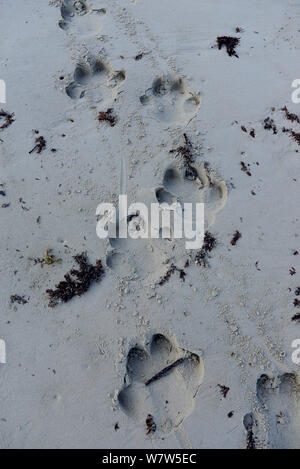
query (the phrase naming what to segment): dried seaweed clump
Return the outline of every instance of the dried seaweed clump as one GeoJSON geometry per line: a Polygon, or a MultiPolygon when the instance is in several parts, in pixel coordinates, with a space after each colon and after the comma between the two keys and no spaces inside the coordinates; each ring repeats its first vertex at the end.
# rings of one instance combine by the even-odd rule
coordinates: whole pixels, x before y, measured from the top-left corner
{"type": "Polygon", "coordinates": [[[240,38],[227,36],[222,36],[217,38],[217,45],[219,50],[221,50],[223,46],[225,46],[228,54],[230,56],[234,56],[238,58],[240,57],[236,54],[235,48],[239,45],[240,41],[240,38]]]}
{"type": "Polygon", "coordinates": [[[292,321],[299,322],[300,322],[300,313],[298,313],[292,317],[292,321]]]}
{"type": "Polygon", "coordinates": [[[28,303],[28,301],[24,296],[16,295],[11,295],[10,298],[11,303],[14,304],[12,303],[17,303],[21,305],[23,304],[23,305],[28,303]]]}
{"type": "Polygon", "coordinates": [[[185,132],[183,136],[184,138],[184,145],[179,146],[175,149],[170,150],[171,155],[172,154],[176,154],[176,156],[181,156],[183,160],[183,162],[185,169],[185,178],[191,180],[195,180],[198,178],[198,174],[196,170],[192,165],[194,162],[194,150],[191,142],[189,138],[185,132]]]}
{"type": "Polygon", "coordinates": [[[281,110],[285,112],[286,119],[291,121],[292,122],[298,122],[296,123],[300,124],[300,117],[295,114],[289,112],[286,106],[284,106],[281,110]]]}
{"type": "Polygon", "coordinates": [[[98,121],[100,122],[105,121],[109,123],[111,127],[114,127],[116,125],[117,121],[117,117],[114,113],[112,108],[110,108],[105,112],[99,112],[98,117],[98,121]]]}
{"type": "Polygon", "coordinates": [[[220,391],[223,397],[226,398],[228,393],[230,389],[230,388],[224,385],[222,385],[218,384],[218,386],[220,389],[220,391]]]}
{"type": "Polygon", "coordinates": [[[3,118],[4,120],[4,122],[0,125],[0,129],[4,129],[8,127],[15,121],[14,117],[14,113],[10,114],[6,112],[2,109],[0,111],[0,123],[3,118]]]}
{"type": "Polygon", "coordinates": [[[242,234],[237,230],[236,230],[231,241],[231,245],[234,246],[236,245],[238,240],[242,237],[242,234]]]}
{"type": "Polygon", "coordinates": [[[150,414],[148,414],[146,421],[146,434],[154,433],[156,430],[156,425],[154,421],[153,416],[150,414]]]}
{"type": "Polygon", "coordinates": [[[269,117],[267,117],[264,121],[263,123],[265,131],[266,130],[272,130],[273,132],[273,134],[277,134],[278,132],[277,128],[275,124],[274,120],[269,117]]]}
{"type": "Polygon", "coordinates": [[[215,238],[214,237],[210,232],[206,231],[204,237],[204,242],[202,247],[200,251],[196,254],[195,261],[196,264],[205,267],[208,265],[207,259],[208,257],[208,253],[212,251],[216,246],[217,243],[215,238]]]}
{"type": "Polygon", "coordinates": [[[158,285],[162,286],[163,285],[167,282],[168,282],[171,276],[177,271],[179,272],[179,276],[181,280],[185,281],[186,272],[182,269],[179,269],[176,265],[172,264],[171,265],[169,269],[166,273],[161,279],[158,283],[158,285]]]}
{"type": "Polygon", "coordinates": [[[32,154],[36,150],[39,155],[46,146],[46,142],[43,136],[42,136],[35,138],[35,142],[36,144],[29,153],[30,154],[32,154]]]}
{"type": "Polygon", "coordinates": [[[104,271],[101,260],[97,260],[95,266],[89,264],[85,252],[74,256],[74,259],[79,266],[79,270],[73,269],[64,276],[65,280],[56,285],[56,289],[52,290],[50,289],[45,291],[50,296],[49,307],[53,307],[61,302],[65,303],[71,300],[75,296],[80,296],[86,292],[87,292],[93,282],[98,282],[104,274],[104,271]]]}

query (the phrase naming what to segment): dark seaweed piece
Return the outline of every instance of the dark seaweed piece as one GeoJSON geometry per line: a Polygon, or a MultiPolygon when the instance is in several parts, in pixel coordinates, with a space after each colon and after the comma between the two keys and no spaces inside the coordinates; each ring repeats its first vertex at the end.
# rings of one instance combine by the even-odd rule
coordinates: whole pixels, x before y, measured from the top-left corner
{"type": "Polygon", "coordinates": [[[175,149],[170,150],[170,153],[174,154],[175,152],[176,156],[180,156],[179,155],[183,158],[184,165],[191,170],[194,175],[195,173],[195,168],[191,167],[191,164],[194,163],[194,157],[193,155],[194,153],[192,144],[189,138],[186,133],[183,134],[184,140],[184,145],[180,146],[175,149]]]}
{"type": "Polygon", "coordinates": [[[234,414],[234,412],[232,411],[227,414],[228,418],[232,418],[234,414]]]}
{"type": "Polygon", "coordinates": [[[65,280],[56,285],[55,290],[49,289],[45,291],[50,296],[49,307],[54,307],[60,302],[65,303],[69,301],[75,296],[80,296],[86,292],[87,292],[93,282],[98,282],[104,274],[104,271],[101,260],[97,260],[95,266],[88,263],[86,254],[84,252],[73,257],[79,266],[79,270],[73,269],[64,276],[65,280]]]}
{"type": "Polygon", "coordinates": [[[241,126],[241,130],[246,133],[247,133],[247,130],[245,126],[241,126]]]}
{"type": "Polygon", "coordinates": [[[300,307],[300,300],[296,298],[295,298],[293,302],[295,308],[296,307],[300,307]]]}
{"type": "Polygon", "coordinates": [[[226,398],[228,393],[230,389],[231,388],[224,386],[226,385],[222,385],[218,384],[218,386],[220,389],[220,391],[223,397],[226,398]]]}
{"type": "Polygon", "coordinates": [[[300,313],[298,313],[292,317],[292,321],[295,321],[300,322],[300,313]]]}
{"type": "Polygon", "coordinates": [[[2,208],[6,208],[10,206],[10,203],[4,203],[6,204],[2,204],[1,207],[2,208]]]}
{"type": "Polygon", "coordinates": [[[292,122],[298,122],[296,123],[300,124],[300,117],[295,114],[289,112],[286,106],[280,109],[285,112],[286,119],[291,121],[292,122]]]}
{"type": "Polygon", "coordinates": [[[252,176],[252,175],[250,171],[246,165],[243,161],[240,162],[241,166],[241,170],[247,174],[248,176],[252,176]]]}
{"type": "Polygon", "coordinates": [[[135,58],[136,61],[138,61],[142,59],[144,54],[143,53],[139,53],[135,58]]]}
{"type": "Polygon", "coordinates": [[[114,127],[116,125],[117,121],[117,117],[113,112],[113,108],[109,108],[106,112],[99,112],[98,117],[98,121],[100,122],[105,121],[109,123],[111,127],[114,127]]]}
{"type": "Polygon", "coordinates": [[[187,359],[184,357],[182,357],[166,367],[151,378],[145,382],[146,387],[147,386],[151,384],[152,382],[156,381],[167,374],[175,367],[176,367],[184,362],[187,359]]]}
{"type": "Polygon", "coordinates": [[[295,290],[295,294],[296,296],[300,296],[300,287],[297,287],[295,290]]]}
{"type": "Polygon", "coordinates": [[[294,256],[298,255],[299,253],[298,249],[297,251],[296,249],[293,253],[294,256]]]}
{"type": "Polygon", "coordinates": [[[120,428],[118,422],[114,425],[115,432],[116,431],[120,428]]]}
{"type": "Polygon", "coordinates": [[[0,121],[3,117],[4,121],[5,122],[1,125],[0,126],[0,130],[2,130],[6,128],[12,124],[15,120],[14,117],[14,113],[10,114],[6,112],[2,109],[0,111],[0,121]]]}
{"type": "Polygon", "coordinates": [[[0,191],[0,195],[2,196],[6,196],[6,195],[5,191],[1,190],[0,191]]]}
{"type": "Polygon", "coordinates": [[[30,152],[29,150],[29,154],[32,154],[36,150],[39,155],[46,146],[46,142],[43,136],[39,136],[41,137],[37,137],[35,140],[36,145],[34,147],[30,152]]]}
{"type": "Polygon", "coordinates": [[[255,138],[256,137],[255,130],[256,129],[251,129],[250,133],[249,133],[251,137],[255,138]]]}
{"type": "Polygon", "coordinates": [[[231,241],[231,243],[234,247],[235,246],[237,242],[242,236],[242,235],[237,229],[231,241]]]}
{"type": "Polygon", "coordinates": [[[195,259],[195,263],[198,265],[205,267],[209,264],[207,262],[208,254],[208,253],[212,251],[216,246],[217,243],[215,238],[214,237],[210,232],[206,231],[204,236],[204,240],[203,245],[200,251],[196,254],[195,259]]]}
{"type": "Polygon", "coordinates": [[[23,304],[23,305],[28,303],[28,299],[27,301],[24,296],[15,295],[11,295],[10,298],[10,300],[12,304],[14,303],[23,304]]]}
{"type": "Polygon", "coordinates": [[[240,41],[240,38],[227,36],[220,36],[222,37],[217,37],[217,45],[219,50],[221,50],[223,46],[225,46],[228,54],[230,56],[234,56],[238,58],[240,57],[236,54],[235,48],[239,45],[240,41]]]}
{"type": "Polygon", "coordinates": [[[296,269],[293,267],[291,267],[289,271],[291,276],[294,276],[296,273],[296,269]]]}
{"type": "Polygon", "coordinates": [[[292,130],[290,132],[291,137],[295,140],[298,145],[300,145],[300,133],[297,133],[292,130]]]}
{"type": "Polygon", "coordinates": [[[153,416],[150,414],[149,413],[146,419],[146,434],[149,435],[150,433],[154,433],[156,430],[156,425],[154,421],[153,416]]]}
{"type": "Polygon", "coordinates": [[[274,122],[274,120],[269,117],[267,117],[264,121],[263,123],[265,131],[266,130],[272,130],[273,132],[273,134],[277,134],[278,132],[277,128],[274,122]]]}
{"type": "Polygon", "coordinates": [[[186,272],[182,269],[179,269],[176,265],[172,264],[168,270],[165,275],[161,279],[158,283],[160,286],[165,284],[176,271],[178,271],[181,280],[185,281],[186,272]]]}

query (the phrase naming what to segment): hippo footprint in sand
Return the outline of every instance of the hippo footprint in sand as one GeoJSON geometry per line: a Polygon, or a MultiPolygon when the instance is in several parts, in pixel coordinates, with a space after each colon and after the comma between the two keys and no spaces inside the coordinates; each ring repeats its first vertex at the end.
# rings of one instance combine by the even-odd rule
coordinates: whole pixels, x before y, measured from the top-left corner
{"type": "Polygon", "coordinates": [[[170,123],[182,123],[187,124],[197,113],[200,106],[200,95],[196,93],[192,93],[187,85],[182,78],[172,74],[168,74],[159,77],[154,80],[152,87],[145,91],[145,94],[140,97],[140,101],[144,106],[150,110],[152,115],[161,122],[170,123]]]}
{"type": "Polygon", "coordinates": [[[101,30],[101,24],[98,17],[106,14],[106,8],[92,9],[89,5],[85,0],[63,0],[60,7],[61,18],[58,23],[59,27],[64,30],[69,30],[72,25],[76,32],[83,33],[96,32],[101,30]]]}
{"type": "Polygon", "coordinates": [[[160,204],[165,203],[169,204],[177,200],[183,208],[183,203],[204,203],[205,217],[205,222],[207,228],[214,223],[216,215],[225,205],[227,200],[227,187],[224,181],[218,178],[205,164],[199,165],[194,163],[182,165],[171,164],[164,173],[162,185],[156,189],[156,196],[157,200],[160,204]]]}
{"type": "Polygon", "coordinates": [[[148,429],[148,433],[154,432],[159,437],[169,433],[176,429],[193,410],[196,396],[203,379],[204,367],[202,359],[196,354],[183,349],[178,346],[162,334],[155,334],[145,348],[138,345],[131,348],[128,353],[126,367],[126,372],[123,389],[118,393],[118,400],[121,408],[129,417],[144,423],[148,415],[153,418],[153,426],[148,429]]]}
{"type": "Polygon", "coordinates": [[[269,431],[268,444],[271,448],[286,449],[291,449],[300,448],[300,377],[293,373],[287,373],[271,379],[268,375],[261,375],[257,382],[257,394],[258,400],[262,407],[263,412],[265,413],[268,421],[269,431]]]}
{"type": "Polygon", "coordinates": [[[80,99],[86,96],[96,102],[108,100],[116,100],[121,83],[125,80],[126,74],[124,70],[118,71],[113,71],[109,63],[103,57],[92,57],[90,56],[83,59],[76,65],[73,75],[73,80],[66,86],[65,90],[68,96],[73,100],[80,99]]]}

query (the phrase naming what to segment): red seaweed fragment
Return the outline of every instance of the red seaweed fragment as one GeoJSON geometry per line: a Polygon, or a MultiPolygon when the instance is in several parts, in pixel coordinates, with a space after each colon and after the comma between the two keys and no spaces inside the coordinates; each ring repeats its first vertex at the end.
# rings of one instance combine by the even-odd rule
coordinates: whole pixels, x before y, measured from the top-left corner
{"type": "Polygon", "coordinates": [[[46,292],[50,298],[49,307],[55,307],[59,302],[65,303],[71,300],[75,296],[80,296],[87,292],[93,282],[98,282],[102,277],[104,273],[101,260],[97,260],[95,265],[89,264],[85,253],[81,253],[73,257],[79,266],[79,270],[73,269],[63,277],[66,278],[55,286],[56,290],[48,289],[46,292]]]}
{"type": "Polygon", "coordinates": [[[219,50],[221,50],[223,46],[225,46],[228,54],[230,56],[234,56],[238,58],[240,57],[236,54],[235,48],[239,45],[240,41],[240,38],[227,36],[222,36],[217,38],[217,45],[219,50]]]}

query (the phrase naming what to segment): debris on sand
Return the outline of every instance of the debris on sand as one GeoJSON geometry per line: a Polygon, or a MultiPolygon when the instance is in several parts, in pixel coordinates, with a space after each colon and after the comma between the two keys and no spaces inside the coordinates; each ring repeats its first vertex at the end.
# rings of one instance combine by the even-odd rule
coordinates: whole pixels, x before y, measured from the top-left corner
{"type": "Polygon", "coordinates": [[[300,124],[300,117],[295,114],[289,112],[286,106],[280,109],[285,112],[286,119],[291,121],[292,122],[298,122],[296,123],[300,124]]]}
{"type": "Polygon", "coordinates": [[[300,307],[300,300],[296,298],[295,298],[293,302],[294,307],[300,307]]]}
{"type": "Polygon", "coordinates": [[[180,145],[179,147],[175,148],[172,150],[170,150],[170,153],[176,153],[176,156],[180,155],[182,158],[185,165],[188,166],[193,163],[194,163],[194,152],[192,143],[186,133],[183,134],[184,141],[184,145],[180,145]]]}
{"type": "Polygon", "coordinates": [[[156,425],[154,421],[153,416],[150,414],[149,413],[146,419],[146,434],[149,435],[150,433],[154,433],[156,430],[156,425]]]}
{"type": "Polygon", "coordinates": [[[292,130],[290,131],[290,135],[295,142],[299,145],[300,145],[300,133],[297,133],[292,130]]]}
{"type": "Polygon", "coordinates": [[[218,384],[218,386],[220,389],[220,391],[223,397],[226,398],[228,393],[230,389],[231,388],[224,386],[226,385],[222,385],[218,384]]]}
{"type": "Polygon", "coordinates": [[[235,232],[233,237],[231,241],[231,245],[234,246],[236,245],[238,240],[242,237],[242,235],[237,229],[236,232],[235,232]]]}
{"type": "Polygon", "coordinates": [[[56,263],[60,264],[61,263],[61,259],[57,258],[56,256],[52,254],[52,250],[51,249],[47,249],[42,259],[38,258],[35,258],[34,260],[35,264],[40,264],[43,266],[44,264],[49,265],[56,263]]]}
{"type": "Polygon", "coordinates": [[[151,378],[145,382],[145,386],[148,386],[159,379],[167,375],[173,369],[181,364],[185,362],[186,358],[185,357],[181,357],[183,358],[180,358],[171,364],[166,367],[151,378]]]}
{"type": "Polygon", "coordinates": [[[247,174],[248,176],[252,176],[252,175],[246,164],[242,161],[240,162],[241,166],[241,170],[247,174]]]}
{"type": "Polygon", "coordinates": [[[4,121],[2,125],[0,125],[0,129],[2,130],[8,127],[15,121],[14,117],[14,113],[10,114],[6,112],[2,109],[0,111],[0,124],[3,118],[4,120],[4,121]]]}
{"type": "Polygon", "coordinates": [[[99,112],[98,117],[98,121],[100,122],[105,121],[109,123],[111,127],[113,127],[115,126],[117,122],[117,118],[114,114],[113,108],[109,108],[106,112],[99,112]]]}
{"type": "Polygon", "coordinates": [[[293,267],[291,267],[289,271],[291,276],[294,276],[296,273],[296,269],[293,267]]]}
{"type": "Polygon", "coordinates": [[[300,322],[300,313],[298,313],[292,317],[292,321],[295,321],[300,322]]]}
{"type": "Polygon", "coordinates": [[[208,265],[207,258],[209,257],[208,254],[210,252],[215,248],[217,243],[215,238],[210,232],[206,231],[204,236],[204,240],[203,245],[200,251],[196,254],[195,259],[195,264],[205,267],[208,265]]]}
{"type": "Polygon", "coordinates": [[[182,269],[179,269],[176,265],[172,264],[171,265],[171,266],[166,273],[161,279],[158,283],[158,285],[162,286],[163,285],[167,282],[168,282],[171,276],[177,271],[179,272],[179,276],[181,280],[185,281],[186,272],[182,269]]]}
{"type": "Polygon", "coordinates": [[[88,263],[86,254],[84,252],[73,257],[79,266],[79,270],[73,269],[63,277],[66,279],[57,285],[55,290],[49,289],[46,292],[50,298],[49,307],[54,307],[60,302],[65,303],[69,301],[75,296],[80,296],[86,292],[87,292],[93,282],[98,282],[102,277],[104,273],[101,260],[97,260],[95,266],[88,263]]]}
{"type": "Polygon", "coordinates": [[[225,46],[228,54],[230,56],[234,56],[238,58],[240,57],[236,54],[235,48],[239,45],[240,41],[240,38],[227,36],[220,36],[222,37],[217,37],[217,45],[219,50],[221,50],[223,46],[225,46]]]}
{"type": "Polygon", "coordinates": [[[11,295],[10,298],[11,303],[14,304],[12,303],[17,303],[21,305],[27,304],[28,302],[28,300],[26,300],[25,296],[13,295],[11,295]]]}
{"type": "Polygon", "coordinates": [[[272,130],[273,132],[273,134],[277,134],[278,132],[277,128],[275,124],[274,120],[269,117],[268,117],[263,121],[264,129],[267,130],[272,130]]]}
{"type": "Polygon", "coordinates": [[[256,136],[255,129],[251,129],[249,133],[252,138],[255,138],[256,136]]]}
{"type": "Polygon", "coordinates": [[[36,150],[39,155],[46,146],[46,142],[43,136],[42,136],[35,138],[35,142],[36,144],[30,152],[29,150],[29,154],[32,154],[36,150]]]}
{"type": "Polygon", "coordinates": [[[144,55],[143,51],[141,54],[140,52],[137,56],[136,54],[135,60],[138,61],[142,59],[144,55]]]}

